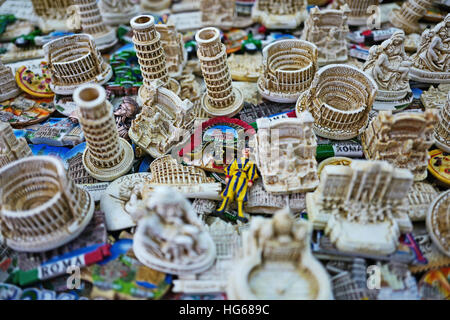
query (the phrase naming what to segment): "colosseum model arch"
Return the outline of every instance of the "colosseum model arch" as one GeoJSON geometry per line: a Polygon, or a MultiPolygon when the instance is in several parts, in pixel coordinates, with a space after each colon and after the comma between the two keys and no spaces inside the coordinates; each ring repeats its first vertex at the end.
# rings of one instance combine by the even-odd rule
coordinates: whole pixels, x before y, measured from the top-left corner
{"type": "Polygon", "coordinates": [[[59,159],[51,156],[33,156],[13,162],[0,169],[0,185],[1,205],[0,210],[1,232],[8,246],[17,251],[34,252],[40,252],[50,250],[65,244],[78,236],[88,224],[93,214],[94,208],[94,201],[89,192],[77,187],[73,181],[68,178],[62,163],[59,159]]]}
{"type": "Polygon", "coordinates": [[[361,71],[354,67],[346,65],[333,64],[322,68],[316,74],[309,90],[303,93],[297,101],[296,110],[297,117],[305,110],[310,111],[314,118],[314,130],[316,134],[322,137],[339,140],[344,140],[354,138],[363,131],[367,124],[369,113],[373,104],[377,90],[377,84],[361,71]]]}
{"type": "Polygon", "coordinates": [[[296,101],[302,92],[308,89],[318,68],[317,63],[318,53],[317,48],[313,43],[302,40],[295,40],[289,39],[275,42],[263,49],[263,74],[258,81],[258,90],[263,97],[274,102],[287,103],[291,103],[296,101]]]}
{"type": "Polygon", "coordinates": [[[52,41],[44,46],[44,50],[51,74],[51,80],[50,88],[57,94],[68,95],[73,93],[76,88],[82,84],[93,82],[100,84],[106,83],[112,77],[112,69],[103,59],[96,47],[93,37],[87,34],[78,34],[60,38],[52,41]]]}

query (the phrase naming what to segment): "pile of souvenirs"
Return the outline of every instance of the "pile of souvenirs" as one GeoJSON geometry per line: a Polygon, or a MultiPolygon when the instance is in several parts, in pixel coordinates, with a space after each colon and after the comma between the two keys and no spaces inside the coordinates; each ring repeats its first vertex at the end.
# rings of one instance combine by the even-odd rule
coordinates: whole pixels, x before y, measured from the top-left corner
{"type": "Polygon", "coordinates": [[[433,299],[450,299],[450,1],[410,0],[397,2],[372,0],[47,0],[0,0],[0,299],[433,299]]]}

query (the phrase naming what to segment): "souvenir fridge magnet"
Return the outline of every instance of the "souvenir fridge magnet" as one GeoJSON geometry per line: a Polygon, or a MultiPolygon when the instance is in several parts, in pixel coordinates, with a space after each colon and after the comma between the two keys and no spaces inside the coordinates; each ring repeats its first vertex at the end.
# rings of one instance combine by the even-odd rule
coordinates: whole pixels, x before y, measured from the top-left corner
{"type": "Polygon", "coordinates": [[[430,206],[428,210],[426,221],[427,229],[430,236],[436,246],[441,252],[450,257],[450,191],[446,191],[437,197],[430,206]]]}
{"type": "Polygon", "coordinates": [[[163,272],[180,275],[201,273],[211,267],[216,257],[216,250],[214,242],[193,210],[188,200],[175,190],[169,187],[158,187],[150,198],[146,200],[143,217],[139,220],[133,243],[133,252],[142,263],[150,268],[163,272]]]}
{"type": "Polygon", "coordinates": [[[439,180],[440,183],[446,186],[450,186],[450,155],[446,152],[442,151],[438,149],[428,152],[429,156],[428,165],[428,170],[435,178],[439,180]]]}
{"type": "Polygon", "coordinates": [[[25,66],[20,67],[16,72],[16,81],[18,85],[23,91],[27,93],[31,96],[38,98],[54,98],[54,93],[50,87],[51,80],[51,76],[49,68],[47,62],[42,61],[40,65],[42,75],[37,74],[25,66]]]}

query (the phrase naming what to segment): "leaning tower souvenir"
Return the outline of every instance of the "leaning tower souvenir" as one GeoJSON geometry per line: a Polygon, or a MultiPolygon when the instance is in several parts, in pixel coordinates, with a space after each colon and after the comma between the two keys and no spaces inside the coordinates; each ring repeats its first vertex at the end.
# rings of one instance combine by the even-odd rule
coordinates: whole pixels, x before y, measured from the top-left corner
{"type": "Polygon", "coordinates": [[[428,12],[426,11],[432,7],[433,1],[429,0],[410,0],[403,2],[401,9],[393,9],[390,13],[389,19],[392,24],[398,28],[404,30],[406,34],[415,33],[420,33],[421,29],[420,30],[419,20],[428,12]]]}

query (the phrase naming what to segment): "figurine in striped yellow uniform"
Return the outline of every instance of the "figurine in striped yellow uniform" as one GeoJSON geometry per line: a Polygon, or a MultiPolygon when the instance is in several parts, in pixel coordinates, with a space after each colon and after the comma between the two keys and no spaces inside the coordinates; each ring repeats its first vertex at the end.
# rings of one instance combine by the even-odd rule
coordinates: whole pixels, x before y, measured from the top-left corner
{"type": "Polygon", "coordinates": [[[236,199],[238,206],[238,219],[245,222],[249,221],[245,218],[243,210],[244,204],[247,200],[248,188],[252,187],[255,180],[259,177],[257,171],[256,165],[251,161],[249,160],[250,148],[244,148],[242,152],[243,156],[239,159],[235,159],[225,170],[226,176],[226,187],[221,196],[223,200],[219,208],[216,212],[220,214],[224,213],[230,204],[236,199]]]}

